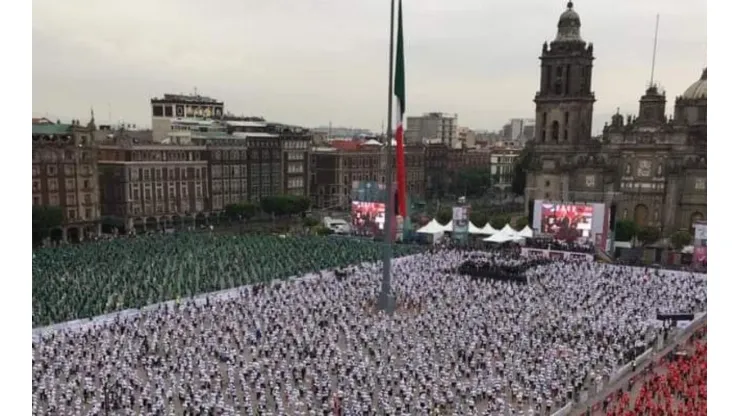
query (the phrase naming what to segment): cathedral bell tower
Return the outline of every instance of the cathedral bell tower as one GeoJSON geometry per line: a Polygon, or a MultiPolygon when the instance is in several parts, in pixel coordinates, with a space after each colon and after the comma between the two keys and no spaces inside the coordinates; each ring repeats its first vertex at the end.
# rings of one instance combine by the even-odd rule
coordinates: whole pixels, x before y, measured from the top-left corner
{"type": "Polygon", "coordinates": [[[543,44],[540,60],[541,66],[540,91],[535,95],[536,111],[536,131],[534,140],[537,144],[558,145],[572,145],[588,142],[591,138],[594,96],[591,90],[591,79],[593,63],[593,45],[585,42],[580,35],[581,24],[579,15],[573,10],[573,3],[568,1],[566,10],[559,17],[557,37],[552,42],[543,44]]]}

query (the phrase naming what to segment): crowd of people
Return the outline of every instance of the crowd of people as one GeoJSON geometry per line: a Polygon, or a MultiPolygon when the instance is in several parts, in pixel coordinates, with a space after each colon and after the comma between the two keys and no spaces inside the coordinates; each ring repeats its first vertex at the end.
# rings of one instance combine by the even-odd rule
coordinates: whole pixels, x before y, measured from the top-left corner
{"type": "Polygon", "coordinates": [[[457,268],[457,272],[462,275],[470,276],[475,279],[491,279],[509,281],[514,283],[523,284],[527,283],[526,271],[533,267],[550,263],[551,260],[540,258],[533,258],[527,259],[521,258],[516,254],[506,254],[496,253],[489,255],[469,255],[461,265],[457,268]]]}
{"type": "Polygon", "coordinates": [[[562,251],[584,253],[594,254],[595,250],[593,243],[589,242],[565,241],[549,238],[533,238],[531,239],[527,239],[525,246],[531,248],[562,251]]]}
{"type": "Polygon", "coordinates": [[[706,327],[688,344],[686,349],[677,353],[671,353],[658,367],[652,368],[643,375],[644,380],[640,383],[635,383],[633,388],[628,391],[621,392],[614,402],[607,405],[606,416],[613,416],[664,415],[687,416],[698,416],[707,414],[707,346],[705,337],[706,327]]]}
{"type": "MultiPolygon", "coordinates": [[[[354,266],[341,270],[339,279],[334,272],[317,271],[323,263],[310,256],[331,255],[350,261],[350,256],[317,240],[318,247],[271,240],[262,243],[282,247],[283,275],[296,273],[299,265],[316,271],[304,279],[261,285],[259,290],[240,289],[238,296],[201,302],[187,300],[79,330],[46,334],[33,342],[33,414],[86,415],[100,414],[133,415],[332,415],[338,408],[344,415],[510,415],[548,415],[588,386],[624,365],[637,344],[651,345],[662,324],[654,319],[659,312],[690,312],[706,309],[706,281],[687,273],[658,271],[584,262],[548,262],[526,268],[533,283],[521,286],[494,279],[474,279],[456,270],[472,253],[455,250],[426,252],[393,260],[393,288],[398,308],[391,317],[374,310],[382,267],[379,262],[358,264],[376,250],[364,246],[354,266]]],[[[166,254],[177,255],[186,274],[206,273],[196,259],[213,256],[211,279],[249,280],[238,275],[268,277],[267,264],[276,267],[273,258],[262,259],[247,244],[231,250],[222,244],[186,248],[175,243],[166,254]],[[233,258],[219,269],[218,262],[233,258]]],[[[173,270],[162,273],[155,269],[170,264],[165,258],[152,265],[153,259],[136,266],[130,250],[118,254],[130,274],[135,270],[148,285],[160,284],[173,270]]],[[[107,264],[118,285],[135,281],[107,264]]],[[[102,266],[90,265],[81,269],[106,280],[102,266]]],[[[507,259],[512,267],[527,260],[507,259]]]]}
{"type": "MultiPolygon", "coordinates": [[[[302,275],[306,273],[366,261],[375,261],[383,257],[383,245],[368,240],[314,237],[286,237],[263,235],[212,235],[208,233],[183,233],[146,236],[95,242],[56,248],[45,248],[34,251],[32,271],[32,321],[34,327],[96,316],[123,309],[136,308],[167,300],[187,297],[249,284],[302,275]]],[[[393,247],[398,255],[420,251],[420,247],[397,245],[393,247]]]]}

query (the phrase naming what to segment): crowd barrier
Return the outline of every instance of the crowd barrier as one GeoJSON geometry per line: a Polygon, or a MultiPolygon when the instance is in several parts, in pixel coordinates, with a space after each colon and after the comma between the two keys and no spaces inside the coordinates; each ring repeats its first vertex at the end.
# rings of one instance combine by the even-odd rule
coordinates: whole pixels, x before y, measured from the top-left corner
{"type": "MultiPolygon", "coordinates": [[[[590,390],[581,392],[578,398],[575,402],[570,402],[550,416],[561,415],[565,415],[580,405],[587,403],[590,399],[600,398],[601,401],[607,397],[600,397],[603,390],[616,390],[618,386],[624,383],[628,380],[623,378],[632,370],[632,361],[617,370],[600,386],[596,386],[592,394],[590,390]]],[[[706,323],[707,312],[702,312],[697,314],[694,320],[688,325],[669,335],[670,338],[665,341],[665,347],[674,348],[673,341],[682,341],[706,323]]],[[[639,368],[644,364],[653,359],[655,356],[663,353],[659,347],[658,349],[650,348],[635,359],[635,367],[639,368]]],[[[588,407],[576,415],[580,416],[588,415],[590,410],[588,407]]],[[[594,407],[600,407],[600,403],[597,402],[594,407]]]]}
{"type": "Polygon", "coordinates": [[[567,402],[565,406],[561,408],[551,415],[552,416],[564,416],[568,415],[570,411],[571,411],[573,406],[573,402],[567,402]]]}
{"type": "Polygon", "coordinates": [[[593,254],[578,252],[570,252],[566,251],[521,247],[521,254],[525,256],[548,258],[554,260],[564,259],[567,260],[577,260],[594,261],[594,256],[593,254]]]}

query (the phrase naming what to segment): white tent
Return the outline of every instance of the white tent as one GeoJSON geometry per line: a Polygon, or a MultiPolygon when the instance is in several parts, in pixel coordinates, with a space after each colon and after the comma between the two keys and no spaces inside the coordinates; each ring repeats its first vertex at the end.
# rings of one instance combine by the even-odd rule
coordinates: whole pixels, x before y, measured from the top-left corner
{"type": "Polygon", "coordinates": [[[432,221],[427,224],[419,229],[418,228],[417,233],[430,234],[435,234],[439,233],[444,232],[444,227],[437,222],[436,219],[432,219],[432,221]]]}
{"type": "Polygon", "coordinates": [[[499,233],[505,236],[514,237],[520,235],[508,224],[506,224],[504,228],[499,233]]]}
{"type": "Polygon", "coordinates": [[[468,223],[468,232],[469,234],[482,235],[489,235],[483,229],[479,228],[476,226],[470,221],[468,223]]]}
{"type": "Polygon", "coordinates": [[[453,230],[453,221],[450,220],[447,224],[443,226],[443,230],[446,232],[452,232],[453,230]]]}
{"type": "Polygon", "coordinates": [[[533,236],[533,230],[527,225],[520,231],[518,233],[519,236],[525,238],[532,238],[533,236]]]}
{"type": "Polygon", "coordinates": [[[483,240],[484,242],[503,243],[513,241],[517,238],[514,236],[509,236],[505,235],[501,232],[493,235],[483,240]]]}
{"type": "Polygon", "coordinates": [[[492,235],[498,233],[499,231],[497,230],[488,223],[486,223],[482,230],[483,231],[488,235],[492,235]]]}

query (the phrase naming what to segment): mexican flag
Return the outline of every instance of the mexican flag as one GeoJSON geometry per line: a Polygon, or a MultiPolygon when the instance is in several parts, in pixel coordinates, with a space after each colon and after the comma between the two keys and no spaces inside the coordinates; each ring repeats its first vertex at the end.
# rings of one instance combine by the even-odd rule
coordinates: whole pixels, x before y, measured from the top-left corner
{"type": "Polygon", "coordinates": [[[394,92],[397,107],[396,116],[396,129],[395,133],[396,145],[396,163],[399,215],[405,219],[408,215],[406,203],[406,183],[405,156],[403,138],[403,123],[405,108],[405,76],[404,59],[403,34],[402,0],[399,0],[398,23],[398,28],[395,69],[394,92]]]}

